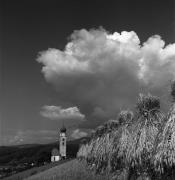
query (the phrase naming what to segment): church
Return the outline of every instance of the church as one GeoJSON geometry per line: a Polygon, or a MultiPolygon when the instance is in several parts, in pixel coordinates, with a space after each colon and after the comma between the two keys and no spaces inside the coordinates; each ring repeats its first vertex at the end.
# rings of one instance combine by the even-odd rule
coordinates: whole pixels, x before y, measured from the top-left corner
{"type": "Polygon", "coordinates": [[[53,148],[51,154],[51,162],[61,161],[59,160],[63,159],[66,159],[66,142],[67,138],[66,133],[66,128],[64,126],[64,124],[60,130],[59,145],[59,152],[57,148],[53,148]]]}

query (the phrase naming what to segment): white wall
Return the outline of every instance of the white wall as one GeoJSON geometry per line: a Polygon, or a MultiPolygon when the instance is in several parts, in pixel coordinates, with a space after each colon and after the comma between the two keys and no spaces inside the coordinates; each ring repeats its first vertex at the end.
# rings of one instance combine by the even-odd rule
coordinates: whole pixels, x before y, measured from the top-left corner
{"type": "Polygon", "coordinates": [[[59,161],[60,160],[60,156],[51,156],[51,162],[59,161]]]}
{"type": "Polygon", "coordinates": [[[59,150],[62,157],[66,157],[66,142],[67,138],[65,133],[60,133],[60,145],[59,150]],[[63,144],[64,141],[64,146],[63,144]]]}

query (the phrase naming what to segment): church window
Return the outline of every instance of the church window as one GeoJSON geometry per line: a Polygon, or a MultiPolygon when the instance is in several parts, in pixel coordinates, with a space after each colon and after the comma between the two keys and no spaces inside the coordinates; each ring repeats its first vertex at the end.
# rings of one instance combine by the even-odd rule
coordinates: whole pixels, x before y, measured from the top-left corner
{"type": "Polygon", "coordinates": [[[168,138],[168,142],[170,143],[171,139],[171,133],[168,138]]]}

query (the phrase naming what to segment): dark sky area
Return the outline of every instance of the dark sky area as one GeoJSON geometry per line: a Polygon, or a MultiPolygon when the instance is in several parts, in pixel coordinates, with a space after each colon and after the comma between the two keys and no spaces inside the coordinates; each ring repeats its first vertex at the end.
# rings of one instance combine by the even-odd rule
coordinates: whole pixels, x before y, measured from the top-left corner
{"type": "MultiPolygon", "coordinates": [[[[63,102],[60,98],[58,90],[51,83],[46,81],[41,70],[43,65],[36,61],[39,52],[47,50],[49,48],[55,48],[60,50],[64,50],[65,46],[70,40],[70,36],[74,30],[86,29],[86,30],[99,28],[101,26],[110,33],[125,31],[135,31],[140,39],[141,43],[147,40],[151,36],[155,34],[160,35],[166,44],[174,43],[175,39],[175,19],[174,14],[175,8],[173,0],[122,0],[106,1],[96,0],[90,1],[74,0],[31,0],[27,1],[21,0],[2,0],[0,6],[1,15],[0,44],[0,62],[1,60],[0,69],[1,80],[0,83],[1,87],[0,92],[1,101],[0,106],[1,117],[0,121],[1,129],[1,144],[38,143],[44,143],[54,141],[57,137],[57,132],[61,125],[60,121],[50,119],[42,116],[40,112],[43,106],[48,105],[60,106],[67,108],[66,104],[72,107],[77,106],[86,117],[91,108],[87,104],[82,107],[82,103],[76,103],[75,100],[63,102]]],[[[100,123],[100,118],[97,120],[85,122],[79,125],[74,124],[70,125],[70,131],[76,133],[84,134],[88,132],[100,123]]]]}

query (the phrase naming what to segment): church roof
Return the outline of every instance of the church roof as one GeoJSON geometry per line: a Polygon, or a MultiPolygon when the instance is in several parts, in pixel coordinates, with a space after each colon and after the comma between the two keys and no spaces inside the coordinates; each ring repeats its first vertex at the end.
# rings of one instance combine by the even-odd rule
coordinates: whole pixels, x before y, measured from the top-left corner
{"type": "Polygon", "coordinates": [[[64,126],[60,128],[60,132],[65,133],[66,132],[66,128],[64,126]]]}
{"type": "Polygon", "coordinates": [[[51,153],[53,157],[54,156],[59,156],[60,154],[57,148],[53,148],[51,153]]]}

